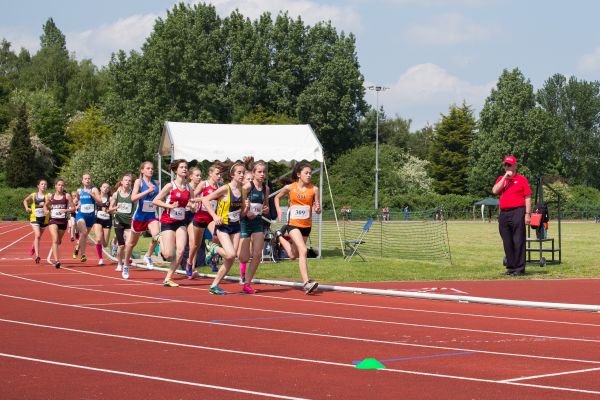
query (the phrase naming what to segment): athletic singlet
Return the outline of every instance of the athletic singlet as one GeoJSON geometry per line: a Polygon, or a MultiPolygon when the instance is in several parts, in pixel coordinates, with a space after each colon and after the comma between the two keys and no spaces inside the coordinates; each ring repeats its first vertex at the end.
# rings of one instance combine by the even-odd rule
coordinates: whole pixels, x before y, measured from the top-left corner
{"type": "MultiPolygon", "coordinates": [[[[260,221],[263,211],[264,199],[265,196],[264,191],[264,185],[261,191],[255,185],[253,180],[251,183],[251,188],[247,196],[248,200],[249,198],[250,206],[249,211],[252,211],[257,217],[260,221]]],[[[245,217],[244,219],[250,221],[254,221],[245,217]]]]}
{"type": "MultiPolygon", "coordinates": [[[[80,188],[78,191],[79,197],[79,205],[76,218],[79,219],[79,217],[87,217],[94,214],[96,210],[96,203],[94,199],[90,193],[84,191],[84,188],[80,188]]],[[[94,188],[90,188],[90,192],[91,190],[94,188]]]]}
{"type": "Polygon", "coordinates": [[[115,220],[121,224],[130,225],[134,210],[133,209],[133,203],[131,199],[131,190],[127,196],[122,196],[119,189],[116,193],[116,201],[117,209],[115,215],[115,220]]]}
{"type": "Polygon", "coordinates": [[[232,192],[229,184],[227,184],[227,194],[225,195],[219,200],[216,214],[223,218],[223,225],[228,225],[239,224],[240,220],[243,198],[243,189],[241,189],[241,193],[239,197],[235,197],[232,192]]]}
{"type": "Polygon", "coordinates": [[[172,181],[172,188],[166,199],[166,204],[173,204],[178,201],[178,207],[174,208],[165,208],[159,221],[164,224],[171,224],[184,221],[185,219],[185,210],[190,198],[190,190],[188,185],[185,185],[183,189],[179,189],[172,181]]]}
{"type": "Polygon", "coordinates": [[[110,221],[112,220],[112,216],[108,211],[108,210],[110,206],[110,197],[106,198],[107,197],[102,197],[102,203],[98,210],[96,212],[96,218],[101,220],[104,221],[110,221]]]}
{"type": "Polygon", "coordinates": [[[290,205],[288,212],[288,225],[297,227],[308,228],[312,226],[312,209],[315,193],[315,189],[313,184],[306,185],[303,189],[299,188],[298,182],[293,182],[289,193],[290,205]]]}
{"type": "MultiPolygon", "coordinates": [[[[133,216],[133,220],[141,222],[148,222],[157,219],[156,210],[156,206],[152,202],[154,198],[158,195],[159,191],[157,183],[152,179],[151,180],[152,185],[154,185],[155,189],[154,191],[145,195],[138,200],[137,206],[135,212],[133,216]]],[[[142,178],[141,182],[140,193],[142,193],[148,189],[148,185],[142,178]]]]}
{"type": "Polygon", "coordinates": [[[37,218],[45,218],[43,222],[47,224],[49,219],[49,215],[45,213],[44,207],[44,203],[48,200],[48,194],[44,194],[44,197],[40,199],[37,196],[37,192],[32,193],[32,198],[30,218],[30,222],[37,222],[37,218]]]}
{"type": "MultiPolygon", "coordinates": [[[[194,221],[201,223],[209,223],[213,220],[211,216],[202,203],[201,203],[199,208],[194,217],[194,221]]],[[[217,188],[208,184],[207,180],[201,193],[201,197],[205,197],[217,190],[217,188]]],[[[216,200],[211,201],[211,205],[216,212],[217,209],[218,201],[216,200]]]]}
{"type": "Polygon", "coordinates": [[[69,203],[65,193],[61,199],[55,199],[54,194],[49,198],[50,207],[49,218],[49,224],[66,225],[67,223],[67,218],[66,211],[68,208],[69,203]]]}

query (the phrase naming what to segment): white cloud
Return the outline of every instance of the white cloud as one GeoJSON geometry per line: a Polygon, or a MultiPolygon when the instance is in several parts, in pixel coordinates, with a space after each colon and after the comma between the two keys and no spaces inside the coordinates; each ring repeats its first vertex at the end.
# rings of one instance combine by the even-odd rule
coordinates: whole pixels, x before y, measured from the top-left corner
{"type": "Polygon", "coordinates": [[[324,4],[318,4],[317,2],[308,0],[214,0],[210,2],[216,7],[218,13],[222,16],[226,16],[236,9],[237,9],[245,16],[253,19],[268,11],[274,16],[278,15],[281,10],[287,10],[289,15],[293,18],[300,16],[305,23],[312,25],[321,21],[331,21],[333,25],[339,30],[343,30],[346,32],[355,32],[361,29],[360,14],[350,5],[342,7],[324,4]]]}
{"type": "Polygon", "coordinates": [[[415,43],[425,45],[439,45],[443,46],[450,45],[454,45],[462,43],[486,40],[492,36],[493,32],[492,28],[484,26],[472,21],[458,13],[448,13],[432,17],[429,21],[422,23],[414,23],[409,26],[405,33],[408,40],[415,43]]]}
{"type": "Polygon", "coordinates": [[[127,51],[140,48],[147,37],[151,32],[158,14],[147,14],[143,15],[135,15],[122,19],[110,24],[107,24],[81,32],[70,32],[66,34],[67,48],[76,53],[77,59],[90,58],[98,65],[104,65],[108,63],[111,53],[122,49],[127,51]]]}
{"type": "MultiPolygon", "coordinates": [[[[495,81],[479,85],[462,80],[446,71],[440,66],[430,63],[425,63],[413,66],[404,72],[395,83],[389,85],[389,90],[380,93],[379,101],[388,115],[393,116],[398,115],[404,118],[413,120],[412,129],[419,129],[428,124],[432,125],[438,122],[441,113],[446,114],[451,104],[461,105],[464,100],[477,113],[483,105],[486,98],[495,84],[495,81]]],[[[376,100],[374,92],[367,91],[367,100],[375,106],[376,100]]]]}
{"type": "Polygon", "coordinates": [[[0,39],[4,38],[11,43],[11,50],[17,53],[20,51],[20,48],[24,48],[28,50],[32,53],[36,52],[40,46],[40,41],[39,36],[40,35],[36,36],[28,32],[21,31],[17,29],[12,29],[0,28],[0,39]]]}
{"type": "Polygon", "coordinates": [[[577,64],[577,70],[581,72],[600,72],[600,47],[597,47],[594,51],[581,57],[577,64]]]}

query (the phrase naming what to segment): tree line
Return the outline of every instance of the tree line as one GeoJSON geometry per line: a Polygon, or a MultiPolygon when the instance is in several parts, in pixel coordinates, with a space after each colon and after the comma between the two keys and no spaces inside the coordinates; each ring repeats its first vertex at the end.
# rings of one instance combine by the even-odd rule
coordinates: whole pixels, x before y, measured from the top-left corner
{"type": "Polygon", "coordinates": [[[114,181],[125,171],[135,171],[140,161],[154,158],[164,121],[231,123],[310,123],[322,144],[330,167],[333,189],[343,202],[368,206],[373,196],[375,123],[380,112],[380,204],[393,205],[401,198],[436,194],[484,196],[499,173],[502,156],[511,153],[518,158],[521,171],[530,177],[547,176],[566,184],[600,189],[599,83],[555,74],[538,91],[518,68],[503,71],[477,119],[468,104],[451,105],[435,124],[413,132],[410,119],[387,116],[384,109],[372,110],[364,100],[365,90],[353,34],[340,33],[331,23],[323,22],[310,26],[284,12],[274,17],[266,12],[253,21],[237,11],[221,18],[211,4],[178,4],[155,22],[154,28],[139,51],[116,50],[107,66],[99,68],[89,60],[78,61],[68,50],[65,37],[50,17],[43,26],[39,51],[32,55],[25,48],[16,53],[5,39],[0,44],[0,160],[0,183],[13,187],[32,185],[38,177],[52,179],[59,174],[71,184],[77,184],[83,170],[100,180],[114,181]]]}

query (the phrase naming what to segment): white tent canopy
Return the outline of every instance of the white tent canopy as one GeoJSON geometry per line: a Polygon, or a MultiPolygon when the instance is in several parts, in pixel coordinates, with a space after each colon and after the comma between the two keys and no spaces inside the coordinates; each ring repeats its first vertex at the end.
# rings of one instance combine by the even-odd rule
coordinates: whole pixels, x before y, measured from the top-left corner
{"type": "Polygon", "coordinates": [[[235,160],[241,160],[245,156],[252,155],[257,160],[284,162],[305,160],[323,162],[323,149],[310,125],[240,125],[170,122],[165,122],[160,143],[159,152],[160,156],[170,156],[174,159],[221,161],[228,159],[235,160]]]}
{"type": "MultiPolygon", "coordinates": [[[[168,156],[173,160],[178,159],[208,161],[242,160],[246,156],[253,156],[255,160],[282,162],[299,161],[316,161],[320,162],[319,200],[322,205],[323,187],[323,168],[324,160],[322,147],[311,127],[307,125],[256,125],[189,123],[167,121],[164,125],[158,151],[158,166],[162,165],[162,156],[168,156]]],[[[313,221],[318,221],[318,253],[321,258],[322,242],[322,215],[313,215],[313,221]]],[[[161,174],[159,171],[159,181],[162,186],[161,174]]]]}

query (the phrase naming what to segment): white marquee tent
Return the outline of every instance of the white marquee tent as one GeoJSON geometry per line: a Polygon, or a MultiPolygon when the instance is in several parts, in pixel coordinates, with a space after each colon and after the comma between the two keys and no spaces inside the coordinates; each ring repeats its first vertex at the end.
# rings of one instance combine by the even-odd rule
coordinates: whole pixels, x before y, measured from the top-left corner
{"type": "MultiPolygon", "coordinates": [[[[307,125],[241,125],[194,123],[173,122],[167,121],[164,125],[160,141],[158,156],[158,165],[161,166],[162,157],[168,156],[172,160],[181,158],[186,160],[211,161],[240,160],[247,156],[252,155],[257,160],[281,162],[299,161],[303,160],[320,162],[322,172],[324,160],[322,147],[311,127],[307,125]]],[[[318,253],[321,257],[322,241],[322,225],[321,215],[313,217],[319,226],[318,253]]],[[[321,173],[319,188],[320,199],[322,203],[323,187],[323,173],[321,173]]]]}

